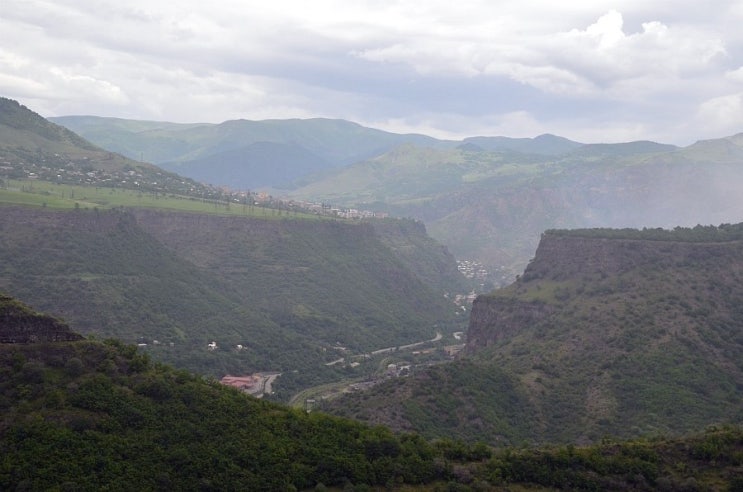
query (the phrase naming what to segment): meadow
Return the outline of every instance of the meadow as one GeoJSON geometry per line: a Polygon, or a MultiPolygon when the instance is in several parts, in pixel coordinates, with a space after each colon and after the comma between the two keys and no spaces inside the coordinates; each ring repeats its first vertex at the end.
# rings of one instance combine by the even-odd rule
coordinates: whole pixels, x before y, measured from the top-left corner
{"type": "Polygon", "coordinates": [[[299,219],[321,219],[319,215],[247,203],[234,203],[174,194],[146,192],[130,189],[94,186],[59,184],[36,180],[6,180],[0,190],[0,204],[10,204],[43,207],[64,210],[79,208],[86,209],[107,209],[136,207],[210,214],[272,218],[289,217],[299,219]]]}

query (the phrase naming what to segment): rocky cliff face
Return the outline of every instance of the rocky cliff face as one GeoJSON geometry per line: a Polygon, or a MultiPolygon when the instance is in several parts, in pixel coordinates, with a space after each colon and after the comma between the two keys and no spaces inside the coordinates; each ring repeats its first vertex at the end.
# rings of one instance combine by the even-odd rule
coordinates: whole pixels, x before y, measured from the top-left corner
{"type": "Polygon", "coordinates": [[[34,312],[26,306],[10,297],[0,294],[0,343],[29,343],[74,341],[83,339],[82,335],[72,332],[66,324],[52,317],[34,312]]]}
{"type": "Polygon", "coordinates": [[[510,286],[477,298],[471,312],[466,351],[463,359],[376,386],[368,393],[348,394],[326,405],[326,410],[438,438],[464,437],[493,443],[548,442],[590,443],[612,436],[634,437],[678,434],[704,428],[711,424],[743,421],[743,224],[666,231],[612,230],[550,231],[542,237],[537,253],[522,276],[510,286]]]}
{"type": "MultiPolygon", "coordinates": [[[[673,295],[682,297],[685,290],[698,281],[703,280],[704,286],[697,289],[695,304],[701,297],[708,298],[707,280],[716,275],[720,284],[734,283],[734,277],[743,274],[743,241],[711,242],[568,236],[553,233],[543,234],[535,255],[520,278],[508,288],[478,298],[473,305],[468,334],[467,352],[472,353],[514,335],[523,329],[544,321],[567,306],[576,295],[590,294],[586,298],[596,299],[599,295],[630,296],[623,301],[626,305],[638,297],[632,290],[652,276],[657,282],[654,287],[661,296],[673,295]],[[671,292],[682,277],[689,279],[677,291],[671,292]]],[[[603,312],[595,311],[594,319],[603,318],[603,312]]]]}
{"type": "Polygon", "coordinates": [[[543,234],[535,256],[526,269],[523,276],[524,281],[540,278],[559,280],[582,276],[598,275],[603,277],[617,275],[639,268],[667,268],[695,264],[715,264],[716,259],[743,251],[743,243],[739,241],[713,242],[701,242],[607,238],[595,237],[563,236],[557,234],[543,234]]]}
{"type": "Polygon", "coordinates": [[[481,296],[474,301],[470,316],[470,322],[467,334],[466,353],[472,353],[515,335],[525,326],[530,326],[545,319],[554,312],[555,308],[544,303],[536,302],[521,302],[516,300],[492,298],[481,296]]]}
{"type": "MultiPolygon", "coordinates": [[[[524,394],[528,403],[519,403],[521,413],[528,422],[530,439],[592,442],[606,435],[631,435],[684,432],[718,422],[739,422],[743,417],[743,306],[743,224],[671,230],[610,230],[550,231],[543,235],[535,256],[519,279],[508,287],[478,298],[473,305],[465,353],[478,365],[478,370],[495,376],[501,370],[513,378],[515,393],[496,388],[488,400],[481,395],[460,397],[456,408],[473,408],[470,415],[485,415],[496,401],[517,401],[524,394]]],[[[484,425],[500,426],[511,414],[505,411],[484,425]]],[[[461,386],[473,376],[460,375],[461,386]]]]}

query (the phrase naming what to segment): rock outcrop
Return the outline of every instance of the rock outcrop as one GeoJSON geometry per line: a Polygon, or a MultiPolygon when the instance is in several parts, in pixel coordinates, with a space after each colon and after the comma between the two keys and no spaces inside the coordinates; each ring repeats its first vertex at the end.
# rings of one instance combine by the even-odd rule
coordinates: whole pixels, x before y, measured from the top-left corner
{"type": "Polygon", "coordinates": [[[555,311],[554,307],[542,302],[521,302],[517,300],[480,296],[473,303],[470,316],[470,322],[467,337],[466,353],[471,353],[513,336],[519,332],[523,327],[532,325],[546,318],[555,311]]]}
{"type": "MultiPolygon", "coordinates": [[[[544,323],[550,324],[549,318],[557,313],[564,313],[566,306],[576,309],[569,299],[584,296],[583,305],[604,298],[604,305],[620,302],[623,310],[639,310],[637,298],[642,296],[642,311],[651,298],[643,296],[640,286],[656,293],[660,301],[670,297],[678,298],[677,302],[704,308],[704,304],[733,306],[736,300],[729,298],[739,276],[743,279],[743,240],[685,240],[683,234],[694,229],[685,229],[677,233],[680,240],[674,240],[673,231],[664,231],[665,239],[642,239],[643,232],[637,231],[627,237],[617,237],[618,230],[607,238],[596,230],[587,230],[584,237],[577,231],[553,231],[543,234],[535,255],[520,278],[508,288],[480,297],[474,302],[471,314],[466,351],[472,353],[513,336],[525,328],[544,323]],[[691,297],[691,289],[695,291],[693,299],[682,301],[687,294],[691,297]],[[718,298],[724,292],[724,298],[718,298]]],[[[596,306],[588,320],[598,321],[608,313],[596,306]]],[[[652,237],[655,231],[647,231],[646,235],[652,237]]]]}

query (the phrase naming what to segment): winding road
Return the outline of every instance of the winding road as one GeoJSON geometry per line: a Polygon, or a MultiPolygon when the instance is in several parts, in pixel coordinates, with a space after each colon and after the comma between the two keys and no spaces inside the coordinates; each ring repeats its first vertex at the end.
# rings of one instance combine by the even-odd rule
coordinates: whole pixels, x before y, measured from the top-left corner
{"type": "MultiPolygon", "coordinates": [[[[441,332],[437,332],[435,337],[429,340],[414,343],[405,345],[389,347],[376,350],[364,355],[373,356],[385,353],[393,352],[399,350],[405,350],[417,347],[423,345],[427,343],[435,342],[441,340],[443,336],[441,332]]],[[[324,364],[327,366],[332,366],[336,364],[343,363],[345,360],[344,356],[340,358],[324,364]]]]}
{"type": "Polygon", "coordinates": [[[435,337],[432,339],[405,345],[385,348],[370,352],[370,355],[376,355],[390,352],[398,350],[405,350],[419,346],[429,343],[439,341],[443,336],[441,332],[437,332],[435,337]]]}

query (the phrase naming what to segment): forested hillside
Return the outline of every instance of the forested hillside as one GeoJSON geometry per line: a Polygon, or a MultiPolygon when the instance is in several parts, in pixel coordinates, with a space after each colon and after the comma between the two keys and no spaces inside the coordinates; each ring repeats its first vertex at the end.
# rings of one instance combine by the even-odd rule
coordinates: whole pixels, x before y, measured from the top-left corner
{"type": "Polygon", "coordinates": [[[451,365],[442,366],[328,403],[327,410],[422,433],[429,437],[453,435],[493,442],[598,442],[605,436],[679,435],[714,423],[743,423],[743,247],[740,235],[743,224],[672,230],[613,230],[549,231],[543,236],[535,256],[521,277],[508,287],[477,298],[473,306],[467,336],[466,359],[451,365]]]}
{"type": "Polygon", "coordinates": [[[114,336],[131,343],[145,343],[154,357],[194,371],[217,376],[266,370],[288,372],[298,386],[342,375],[322,364],[337,357],[337,346],[360,353],[384,347],[430,339],[439,330],[456,331],[455,306],[444,297],[442,286],[454,267],[453,259],[427,238],[420,227],[395,236],[404,252],[398,255],[382,240],[371,224],[330,221],[233,217],[145,210],[131,212],[95,210],[54,211],[42,208],[3,207],[0,217],[0,287],[24,301],[67,319],[85,335],[114,336]],[[208,350],[209,343],[216,342],[216,348],[208,350]],[[421,276],[411,269],[420,266],[421,276]]]}
{"type": "MultiPolygon", "coordinates": [[[[210,380],[154,363],[134,346],[114,341],[45,341],[39,328],[36,343],[12,344],[0,343],[0,486],[4,490],[31,489],[99,490],[104,489],[151,490],[169,488],[177,490],[298,490],[324,485],[366,484],[375,485],[415,484],[454,480],[451,463],[445,455],[447,446],[432,445],[415,436],[396,436],[389,431],[319,414],[310,415],[256,399],[210,380]]],[[[15,330],[33,313],[5,295],[0,300],[1,329],[15,330]]],[[[459,462],[488,457],[481,452],[453,458],[459,462]]],[[[458,448],[470,453],[465,445],[458,448]]]]}
{"type": "MultiPolygon", "coordinates": [[[[325,490],[330,487],[348,490],[452,490],[471,491],[525,488],[532,490],[739,490],[743,482],[743,431],[734,427],[711,427],[704,433],[684,438],[604,442],[593,447],[508,448],[493,450],[482,444],[469,444],[449,439],[428,441],[415,434],[395,434],[391,431],[313,412],[309,414],[256,399],[221,384],[152,362],[146,354],[115,340],[38,341],[34,343],[0,343],[0,487],[4,490],[297,490],[325,490]]],[[[4,327],[13,331],[33,317],[42,325],[49,321],[73,334],[63,323],[35,312],[11,298],[2,295],[0,307],[4,327]]]]}

